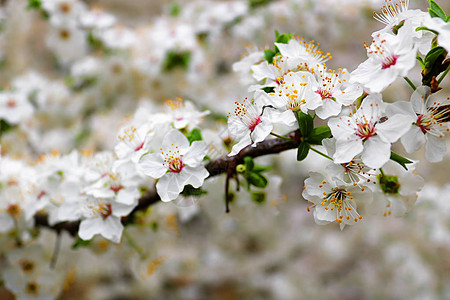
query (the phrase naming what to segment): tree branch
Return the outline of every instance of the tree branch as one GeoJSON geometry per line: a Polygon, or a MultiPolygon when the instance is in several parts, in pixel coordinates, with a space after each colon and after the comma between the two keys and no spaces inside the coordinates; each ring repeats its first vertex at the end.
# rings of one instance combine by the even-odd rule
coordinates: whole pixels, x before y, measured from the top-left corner
{"type": "MultiPolygon", "coordinates": [[[[248,156],[254,158],[266,155],[280,153],[288,150],[297,148],[299,146],[301,137],[299,130],[295,130],[287,135],[290,139],[290,140],[280,138],[270,139],[259,143],[254,147],[250,145],[241,150],[236,156],[226,156],[210,162],[205,166],[209,173],[209,178],[224,173],[235,173],[236,166],[244,162],[244,158],[248,156]]],[[[57,232],[66,231],[73,236],[77,235],[80,221],[66,222],[62,222],[51,226],[48,222],[47,214],[38,214],[34,217],[36,226],[49,228],[57,232]]],[[[138,204],[127,218],[133,217],[136,212],[144,210],[150,206],[159,202],[160,198],[155,189],[153,189],[140,198],[138,204]]]]}

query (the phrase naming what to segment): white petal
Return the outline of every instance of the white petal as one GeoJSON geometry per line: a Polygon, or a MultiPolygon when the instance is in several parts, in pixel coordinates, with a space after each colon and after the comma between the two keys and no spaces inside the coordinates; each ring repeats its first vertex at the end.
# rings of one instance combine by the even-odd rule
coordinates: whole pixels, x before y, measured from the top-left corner
{"type": "Polygon", "coordinates": [[[183,158],[183,163],[192,167],[195,167],[202,163],[203,159],[207,153],[209,149],[208,145],[206,142],[202,141],[194,141],[191,146],[189,150],[183,158]]]}
{"type": "Polygon", "coordinates": [[[425,135],[418,126],[413,125],[407,133],[401,138],[401,142],[403,146],[408,153],[412,153],[417,151],[424,145],[426,140],[425,135]]]}
{"type": "Polygon", "coordinates": [[[363,163],[372,168],[380,168],[389,160],[391,152],[391,143],[384,141],[378,136],[373,136],[364,142],[364,149],[361,156],[363,163]]]}
{"type": "Polygon", "coordinates": [[[427,135],[427,141],[425,151],[425,157],[428,161],[433,162],[441,162],[446,152],[446,146],[445,139],[443,138],[439,138],[439,137],[428,134],[427,135]]]}
{"type": "Polygon", "coordinates": [[[102,228],[102,223],[101,225],[102,220],[99,218],[94,218],[89,218],[81,221],[78,234],[80,238],[84,240],[88,240],[92,239],[93,236],[100,233],[102,228]]]}
{"type": "Polygon", "coordinates": [[[167,172],[167,168],[163,166],[163,157],[161,154],[157,153],[153,153],[145,155],[140,159],[139,164],[139,166],[142,172],[146,175],[156,179],[161,177],[162,176],[167,172]]]}
{"type": "Polygon", "coordinates": [[[103,227],[101,232],[100,233],[103,237],[116,243],[120,243],[122,232],[124,228],[122,224],[121,223],[119,218],[112,216],[110,216],[104,220],[102,220],[103,222],[103,227]]]}
{"type": "Polygon", "coordinates": [[[344,163],[349,162],[358,154],[362,152],[364,148],[361,140],[359,139],[350,139],[348,140],[337,140],[336,143],[336,151],[333,157],[335,163],[344,163]]]}
{"type": "Polygon", "coordinates": [[[168,173],[160,178],[156,185],[157,192],[163,202],[167,202],[176,199],[184,187],[184,179],[179,176],[180,173],[176,174],[174,173],[168,173]]]}
{"type": "Polygon", "coordinates": [[[378,135],[390,143],[394,143],[410,129],[412,125],[410,116],[400,114],[396,114],[388,119],[386,122],[380,123],[376,125],[376,131],[378,135]]]}
{"type": "Polygon", "coordinates": [[[162,145],[163,150],[173,149],[177,146],[181,154],[184,154],[189,148],[189,143],[188,139],[179,131],[174,129],[168,132],[165,136],[162,145]]]}

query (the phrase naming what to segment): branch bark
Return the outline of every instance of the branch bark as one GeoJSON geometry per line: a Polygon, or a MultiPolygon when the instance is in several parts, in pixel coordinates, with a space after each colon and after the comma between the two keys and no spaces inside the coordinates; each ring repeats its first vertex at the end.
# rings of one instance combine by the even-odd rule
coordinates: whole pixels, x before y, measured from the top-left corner
{"type": "MultiPolygon", "coordinates": [[[[295,149],[299,146],[301,138],[299,130],[295,130],[287,135],[292,140],[288,140],[280,138],[269,139],[259,143],[254,147],[250,145],[243,149],[236,156],[226,156],[210,162],[205,166],[209,173],[209,178],[224,173],[230,173],[235,174],[237,165],[244,163],[244,158],[248,156],[254,158],[266,155],[280,153],[291,149],[295,149]]],[[[34,219],[36,227],[44,227],[49,228],[57,232],[66,231],[73,236],[77,234],[79,227],[80,221],[68,222],[63,222],[53,225],[49,225],[47,215],[43,214],[37,214],[34,219]]],[[[140,200],[138,204],[128,217],[128,218],[132,217],[136,212],[144,210],[150,206],[159,202],[160,198],[155,189],[153,189],[145,194],[140,200]]]]}

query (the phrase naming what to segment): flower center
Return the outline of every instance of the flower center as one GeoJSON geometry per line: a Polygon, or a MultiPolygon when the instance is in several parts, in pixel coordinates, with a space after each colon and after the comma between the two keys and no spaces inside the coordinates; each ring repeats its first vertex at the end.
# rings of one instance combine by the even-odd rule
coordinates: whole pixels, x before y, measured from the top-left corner
{"type": "Polygon", "coordinates": [[[9,204],[6,210],[8,214],[12,216],[13,218],[17,219],[19,216],[21,210],[19,206],[20,205],[14,204],[9,204]]]}
{"type": "Polygon", "coordinates": [[[170,172],[175,173],[180,173],[184,167],[184,165],[181,159],[179,158],[171,158],[173,159],[169,160],[168,167],[170,172]]]}
{"type": "Polygon", "coordinates": [[[109,217],[112,213],[112,209],[111,204],[107,203],[101,203],[100,205],[99,203],[98,211],[101,216],[104,220],[109,217]]]}
{"type": "Polygon", "coordinates": [[[36,296],[39,294],[39,287],[37,283],[33,281],[29,281],[31,282],[27,282],[25,290],[27,294],[33,295],[36,296]]]}
{"type": "Polygon", "coordinates": [[[364,141],[365,141],[376,134],[376,128],[372,124],[366,123],[360,124],[362,123],[358,123],[357,126],[358,126],[356,130],[356,135],[364,141]]]}
{"type": "Polygon", "coordinates": [[[135,149],[135,151],[138,151],[142,149],[144,145],[144,142],[141,142],[135,149]]]}
{"type": "Polygon", "coordinates": [[[63,12],[67,14],[70,13],[71,9],[71,5],[69,3],[65,2],[61,2],[59,5],[59,9],[63,12]]]}
{"type": "Polygon", "coordinates": [[[382,63],[382,70],[387,69],[396,64],[398,57],[397,55],[393,54],[391,55],[386,57],[384,61],[382,63]]]}
{"type": "Polygon", "coordinates": [[[388,175],[381,175],[380,174],[379,179],[380,186],[383,192],[387,194],[398,194],[400,189],[401,185],[398,180],[398,176],[388,175]]]}
{"type": "Polygon", "coordinates": [[[318,94],[322,97],[322,100],[329,99],[331,99],[333,97],[332,93],[327,90],[324,90],[320,89],[314,92],[318,94]]]}
{"type": "Polygon", "coordinates": [[[256,127],[258,125],[261,123],[261,118],[258,114],[258,116],[256,116],[256,118],[250,121],[248,127],[250,131],[253,131],[256,127]]]}
{"type": "Polygon", "coordinates": [[[31,261],[24,259],[19,262],[19,263],[22,269],[25,273],[31,273],[33,271],[34,267],[34,263],[31,261]]]}
{"type": "Polygon", "coordinates": [[[110,185],[110,190],[112,190],[116,195],[122,188],[123,190],[123,186],[121,185],[112,185],[111,187],[110,185]]]}
{"type": "Polygon", "coordinates": [[[418,115],[417,119],[416,124],[424,134],[431,130],[432,124],[431,120],[427,118],[422,114],[420,115],[418,115]]]}
{"type": "Polygon", "coordinates": [[[67,30],[63,29],[61,30],[60,30],[59,34],[61,38],[61,39],[66,40],[70,38],[70,32],[67,30]]]}

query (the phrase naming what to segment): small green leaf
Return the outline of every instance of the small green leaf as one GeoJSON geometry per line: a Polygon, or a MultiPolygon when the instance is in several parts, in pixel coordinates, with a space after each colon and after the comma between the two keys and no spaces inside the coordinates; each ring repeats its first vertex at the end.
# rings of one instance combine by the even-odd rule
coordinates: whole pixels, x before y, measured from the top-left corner
{"type": "Polygon", "coordinates": [[[259,188],[264,188],[267,186],[268,182],[268,180],[262,175],[258,173],[251,172],[247,172],[246,175],[247,180],[249,184],[259,188]]]}
{"type": "Polygon", "coordinates": [[[277,31],[275,31],[276,35],[276,39],[275,42],[277,43],[288,44],[291,39],[293,34],[279,34],[279,32],[277,31]]]}
{"type": "Polygon", "coordinates": [[[42,3],[41,0],[29,0],[28,3],[27,9],[29,10],[34,9],[40,9],[42,7],[42,3]]]}
{"type": "Polygon", "coordinates": [[[442,8],[433,0],[429,0],[430,7],[428,10],[430,14],[431,17],[438,17],[444,20],[445,22],[446,18],[446,15],[442,8]]]}
{"type": "Polygon", "coordinates": [[[175,17],[179,15],[182,9],[180,5],[175,3],[173,4],[172,4],[169,10],[170,12],[169,11],[170,16],[174,16],[175,17]]]}
{"type": "Polygon", "coordinates": [[[445,21],[448,22],[450,22],[450,14],[449,14],[446,19],[445,21]]]}
{"type": "Polygon", "coordinates": [[[332,135],[331,131],[329,127],[325,125],[326,126],[320,126],[313,129],[310,136],[308,138],[308,142],[309,142],[314,145],[322,145],[322,140],[326,138],[330,138],[332,135]]]}
{"type": "Polygon", "coordinates": [[[171,51],[167,53],[165,60],[163,63],[163,70],[167,71],[171,71],[177,68],[181,68],[181,69],[185,70],[188,68],[190,60],[191,55],[190,51],[183,51],[179,52],[175,51],[171,51]]]}
{"type": "Polygon", "coordinates": [[[194,129],[193,129],[187,137],[189,141],[190,145],[191,144],[195,141],[200,141],[202,140],[202,136],[200,130],[196,128],[194,129]]]}
{"type": "Polygon", "coordinates": [[[257,191],[251,193],[251,197],[252,201],[260,204],[264,202],[265,202],[266,198],[266,193],[257,191]]]}
{"type": "Polygon", "coordinates": [[[297,157],[297,161],[301,161],[305,159],[307,157],[310,148],[308,143],[304,142],[302,142],[298,147],[297,157]]]}
{"type": "Polygon", "coordinates": [[[273,93],[275,89],[274,87],[265,87],[261,89],[268,94],[271,93],[273,93]]]}
{"type": "Polygon", "coordinates": [[[196,196],[196,197],[208,194],[208,192],[200,187],[199,188],[195,188],[191,185],[186,185],[181,193],[184,197],[191,196],[196,196]]]}
{"type": "Polygon", "coordinates": [[[245,171],[247,172],[251,172],[253,170],[254,166],[255,165],[252,157],[247,156],[247,157],[244,158],[245,171]]]}
{"type": "Polygon", "coordinates": [[[414,163],[408,159],[401,156],[400,155],[393,152],[391,152],[391,154],[390,159],[396,162],[402,166],[405,170],[409,170],[408,169],[406,165],[407,164],[409,164],[414,163]]]}
{"type": "Polygon", "coordinates": [[[273,58],[277,53],[274,51],[270,49],[265,49],[264,51],[264,55],[265,59],[268,63],[272,63],[273,62],[273,58]]]}
{"type": "Polygon", "coordinates": [[[300,131],[303,137],[305,138],[309,137],[313,129],[313,120],[311,116],[300,111],[298,111],[297,114],[297,119],[300,131]]]}
{"type": "Polygon", "coordinates": [[[425,57],[424,62],[424,68],[422,72],[422,84],[425,85],[430,86],[432,80],[434,76],[438,76],[442,71],[442,63],[447,55],[447,51],[442,47],[438,46],[433,48],[429,51],[425,57]]]}
{"type": "Polygon", "coordinates": [[[418,61],[420,65],[422,70],[424,69],[425,65],[423,60],[419,55],[418,53],[416,57],[416,58],[418,61]]]}
{"type": "Polygon", "coordinates": [[[272,167],[266,166],[255,165],[253,169],[253,172],[259,173],[268,171],[272,170],[272,167]]]}
{"type": "Polygon", "coordinates": [[[0,119],[0,137],[5,133],[9,131],[10,131],[16,127],[16,125],[13,125],[9,123],[5,120],[4,119],[0,119]]]}
{"type": "Polygon", "coordinates": [[[82,247],[86,247],[90,246],[91,242],[91,240],[84,240],[79,237],[77,237],[77,238],[73,244],[71,246],[72,249],[76,249],[82,247]]]}

